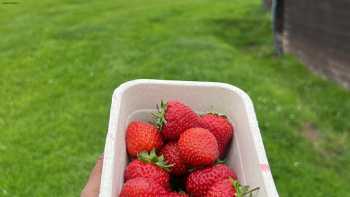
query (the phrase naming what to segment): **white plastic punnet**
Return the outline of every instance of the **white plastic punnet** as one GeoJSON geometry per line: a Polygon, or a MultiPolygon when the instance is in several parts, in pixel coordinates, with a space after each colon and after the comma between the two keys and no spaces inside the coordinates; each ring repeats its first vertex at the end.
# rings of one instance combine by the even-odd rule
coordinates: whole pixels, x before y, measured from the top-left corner
{"type": "Polygon", "coordinates": [[[172,99],[179,100],[190,106],[197,112],[204,112],[215,111],[226,115],[234,125],[235,130],[233,141],[227,156],[227,163],[237,174],[239,181],[244,185],[249,185],[252,187],[260,187],[259,191],[254,193],[254,197],[279,197],[274,183],[264,148],[252,102],[248,95],[240,89],[229,84],[212,82],[174,81],[141,79],[126,82],[119,86],[113,93],[108,130],[104,153],[103,167],[101,180],[100,197],[117,197],[121,190],[123,183],[123,173],[128,161],[125,143],[125,131],[129,122],[133,120],[138,120],[151,121],[152,117],[151,112],[155,112],[155,106],[162,100],[166,101],[172,99]]]}

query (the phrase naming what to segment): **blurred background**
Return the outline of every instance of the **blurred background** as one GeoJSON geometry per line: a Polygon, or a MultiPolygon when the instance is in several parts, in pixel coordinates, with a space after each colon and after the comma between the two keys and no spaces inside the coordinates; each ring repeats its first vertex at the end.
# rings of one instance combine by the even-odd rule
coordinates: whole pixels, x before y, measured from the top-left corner
{"type": "Polygon", "coordinates": [[[323,1],[201,0],[138,0],[120,1],[114,0],[96,1],[68,0],[56,1],[18,0],[8,1],[0,0],[0,196],[37,196],[78,196],[97,158],[103,151],[112,92],[117,86],[126,81],[141,78],[206,81],[218,81],[233,84],[248,92],[254,102],[265,146],[278,191],[281,197],[298,196],[334,196],[338,197],[350,196],[349,188],[350,176],[350,93],[347,88],[349,83],[349,23],[346,10],[350,6],[347,0],[323,1]]]}

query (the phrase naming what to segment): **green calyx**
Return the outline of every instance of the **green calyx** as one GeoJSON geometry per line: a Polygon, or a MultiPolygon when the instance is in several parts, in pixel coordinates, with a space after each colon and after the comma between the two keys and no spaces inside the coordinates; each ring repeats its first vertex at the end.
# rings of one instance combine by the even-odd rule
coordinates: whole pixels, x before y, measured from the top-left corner
{"type": "Polygon", "coordinates": [[[143,162],[146,163],[150,163],[155,165],[167,171],[171,171],[170,170],[173,165],[172,164],[168,164],[165,160],[163,155],[159,156],[158,157],[154,148],[150,153],[146,152],[142,152],[138,154],[138,159],[143,162]]]}
{"type": "Polygon", "coordinates": [[[216,164],[222,164],[226,163],[227,159],[217,159],[215,163],[216,164]]]}
{"type": "Polygon", "coordinates": [[[235,180],[231,177],[229,177],[230,180],[233,187],[235,188],[236,192],[236,197],[242,197],[247,196],[251,197],[253,196],[253,192],[260,189],[258,188],[260,187],[252,188],[254,189],[249,189],[249,186],[245,185],[241,185],[237,180],[235,180]]]}
{"type": "Polygon", "coordinates": [[[157,112],[151,114],[154,116],[154,121],[156,125],[161,132],[162,129],[164,124],[166,124],[165,113],[166,113],[167,105],[163,100],[162,100],[159,107],[159,105],[155,106],[157,107],[157,112]]]}

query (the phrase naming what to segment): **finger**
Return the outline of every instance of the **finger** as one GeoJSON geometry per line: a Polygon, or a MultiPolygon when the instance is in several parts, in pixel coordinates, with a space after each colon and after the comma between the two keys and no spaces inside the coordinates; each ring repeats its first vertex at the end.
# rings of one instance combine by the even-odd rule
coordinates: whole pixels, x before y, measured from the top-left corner
{"type": "Polygon", "coordinates": [[[89,182],[96,182],[96,181],[100,182],[102,170],[103,164],[103,155],[101,155],[96,162],[95,166],[92,171],[89,178],[89,182]]]}
{"type": "Polygon", "coordinates": [[[98,197],[99,193],[101,178],[102,169],[103,163],[103,156],[104,155],[100,156],[90,174],[88,181],[83,190],[81,194],[81,197],[98,197]]]}

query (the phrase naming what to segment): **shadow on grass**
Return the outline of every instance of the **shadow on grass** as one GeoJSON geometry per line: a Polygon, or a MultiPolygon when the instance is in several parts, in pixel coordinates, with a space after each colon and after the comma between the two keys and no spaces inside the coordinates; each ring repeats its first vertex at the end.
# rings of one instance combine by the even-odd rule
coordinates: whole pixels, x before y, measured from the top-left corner
{"type": "MultiPolygon", "coordinates": [[[[263,47],[273,47],[273,36],[269,14],[259,7],[255,7],[257,8],[252,8],[243,13],[240,17],[224,18],[217,18],[209,21],[210,25],[214,27],[214,35],[230,45],[235,48],[242,50],[252,50],[263,47]]],[[[235,13],[234,16],[238,16],[235,13]]]]}

